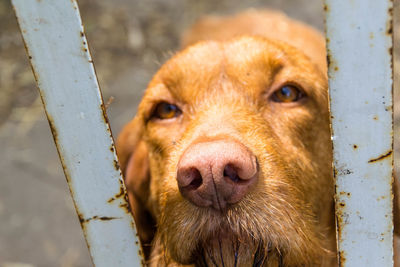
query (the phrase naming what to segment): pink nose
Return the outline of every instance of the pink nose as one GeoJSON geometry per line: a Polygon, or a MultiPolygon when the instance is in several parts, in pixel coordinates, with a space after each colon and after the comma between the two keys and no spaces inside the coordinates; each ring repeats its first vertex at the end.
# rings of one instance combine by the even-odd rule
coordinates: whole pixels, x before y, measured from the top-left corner
{"type": "Polygon", "coordinates": [[[211,206],[218,210],[224,209],[227,205],[239,202],[251,189],[256,182],[258,177],[258,167],[256,157],[242,144],[236,141],[224,140],[215,140],[206,142],[196,143],[190,146],[183,154],[178,164],[177,173],[177,181],[181,194],[191,202],[196,205],[202,207],[207,207],[211,206]]]}

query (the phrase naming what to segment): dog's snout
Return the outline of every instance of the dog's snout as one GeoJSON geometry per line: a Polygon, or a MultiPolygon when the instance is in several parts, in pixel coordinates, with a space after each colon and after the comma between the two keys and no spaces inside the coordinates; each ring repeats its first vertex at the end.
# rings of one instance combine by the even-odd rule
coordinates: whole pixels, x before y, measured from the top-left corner
{"type": "Polygon", "coordinates": [[[224,209],[229,204],[237,203],[251,190],[252,186],[256,183],[258,175],[258,166],[256,158],[251,151],[242,144],[236,141],[226,140],[217,140],[192,144],[181,157],[177,167],[177,180],[180,192],[186,198],[195,205],[202,207],[206,207],[211,206],[218,210],[224,209]]]}

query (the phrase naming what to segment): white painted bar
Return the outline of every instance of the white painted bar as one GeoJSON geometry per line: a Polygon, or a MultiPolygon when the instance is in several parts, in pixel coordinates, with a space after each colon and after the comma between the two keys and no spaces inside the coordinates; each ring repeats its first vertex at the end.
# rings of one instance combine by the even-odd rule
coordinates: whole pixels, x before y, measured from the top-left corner
{"type": "Polygon", "coordinates": [[[107,120],[102,99],[79,13],[76,0],[14,0],[12,1],[46,112],[64,170],[94,265],[98,267],[141,266],[141,254],[133,220],[125,196],[125,189],[117,160],[111,132],[107,120]]]}
{"type": "Polygon", "coordinates": [[[328,52],[329,72],[330,102],[334,151],[334,163],[336,182],[336,205],[339,266],[374,266],[393,266],[392,182],[393,157],[392,94],[392,0],[355,0],[349,1],[325,0],[327,45],[328,52]]]}

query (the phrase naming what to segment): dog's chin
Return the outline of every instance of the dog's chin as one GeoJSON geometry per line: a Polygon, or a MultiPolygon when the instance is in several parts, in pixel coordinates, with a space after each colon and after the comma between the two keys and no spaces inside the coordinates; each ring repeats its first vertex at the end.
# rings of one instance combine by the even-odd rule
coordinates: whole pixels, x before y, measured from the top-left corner
{"type": "Polygon", "coordinates": [[[287,204],[276,199],[264,202],[266,206],[271,208],[264,208],[262,213],[258,212],[260,208],[258,203],[245,200],[239,204],[233,205],[222,212],[207,208],[198,208],[180,198],[177,194],[172,194],[166,197],[159,223],[158,231],[156,235],[156,241],[169,259],[181,264],[193,264],[199,266],[298,266],[297,263],[307,266],[318,265],[315,261],[325,253],[320,237],[312,229],[317,229],[300,211],[287,204]],[[286,204],[284,208],[274,208],[273,204],[277,207],[286,204]]]}
{"type": "MultiPolygon", "coordinates": [[[[197,239],[197,243],[192,250],[185,249],[185,243],[181,243],[180,249],[186,253],[174,253],[170,255],[173,260],[179,264],[192,265],[196,267],[221,266],[243,267],[284,266],[298,266],[297,263],[302,262],[292,258],[286,248],[280,248],[274,245],[269,241],[255,237],[247,236],[239,236],[232,232],[225,230],[211,234],[209,238],[205,240],[201,240],[197,239]],[[294,261],[297,264],[293,265],[294,261]]],[[[302,266],[312,266],[311,262],[303,262],[302,266]]],[[[195,237],[197,233],[193,233],[195,237]]],[[[169,264],[164,265],[169,267],[169,264]]]]}
{"type": "MultiPolygon", "coordinates": [[[[171,216],[166,217],[160,224],[159,232],[156,237],[162,246],[173,260],[181,264],[193,264],[196,266],[249,266],[249,262],[262,262],[265,257],[271,249],[271,245],[266,242],[260,237],[250,236],[247,231],[242,231],[240,224],[231,222],[229,214],[233,212],[228,208],[223,211],[218,211],[211,208],[197,208],[189,217],[183,216],[177,213],[173,213],[175,219],[171,221],[171,216]]],[[[167,207],[173,207],[172,204],[167,207]]]]}
{"type": "Polygon", "coordinates": [[[261,239],[255,239],[254,237],[244,236],[237,236],[236,234],[225,231],[221,231],[220,233],[216,233],[208,240],[200,241],[196,250],[191,253],[192,263],[196,266],[265,266],[270,265],[279,266],[283,266],[284,256],[278,249],[272,247],[271,243],[268,242],[261,239]]]}

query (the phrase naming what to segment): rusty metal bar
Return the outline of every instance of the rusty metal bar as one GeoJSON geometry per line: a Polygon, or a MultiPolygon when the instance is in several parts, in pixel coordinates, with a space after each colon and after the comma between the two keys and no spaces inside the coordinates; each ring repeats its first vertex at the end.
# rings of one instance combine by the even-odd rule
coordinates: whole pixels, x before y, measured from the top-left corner
{"type": "Polygon", "coordinates": [[[334,148],[334,172],[336,180],[336,207],[339,266],[393,266],[392,180],[393,162],[393,123],[392,88],[393,84],[392,73],[392,0],[357,0],[347,1],[325,0],[327,46],[329,70],[330,103],[332,127],[332,137],[334,148]]]}
{"type": "Polygon", "coordinates": [[[114,145],[105,110],[83,28],[76,0],[13,0],[12,2],[19,24],[47,116],[76,208],[93,262],[94,266],[140,266],[142,259],[134,223],[129,209],[122,177],[116,156],[114,145]]]}

